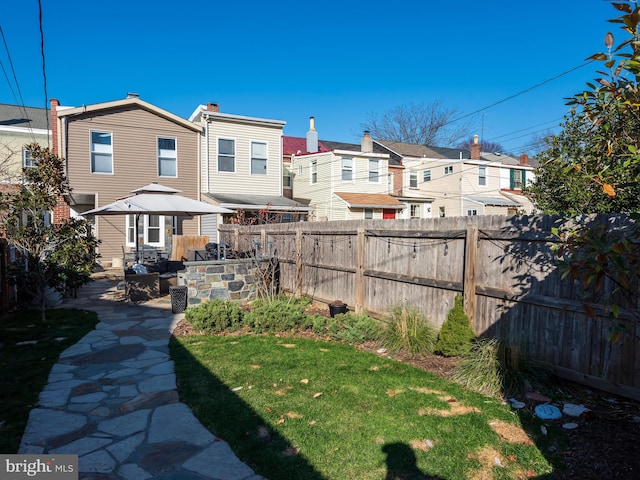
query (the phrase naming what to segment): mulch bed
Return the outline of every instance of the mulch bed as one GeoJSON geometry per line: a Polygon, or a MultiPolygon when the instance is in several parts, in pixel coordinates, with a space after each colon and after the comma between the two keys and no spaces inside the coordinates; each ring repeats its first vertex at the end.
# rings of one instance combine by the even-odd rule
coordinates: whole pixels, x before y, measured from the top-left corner
{"type": "MultiPolygon", "coordinates": [[[[562,430],[567,444],[565,449],[543,452],[555,465],[564,465],[546,479],[579,479],[583,480],[640,479],[640,402],[634,401],[565,381],[558,381],[557,387],[563,394],[567,402],[583,405],[591,410],[577,418],[556,420],[558,426],[568,422],[578,423],[578,427],[572,430],[562,430]]],[[[409,364],[449,380],[458,360],[430,354],[415,355],[399,352],[392,354],[383,354],[393,359],[409,364]]],[[[186,321],[181,321],[173,332],[174,336],[187,336],[194,333],[186,321]]],[[[379,346],[372,343],[367,343],[358,347],[366,351],[377,353],[379,346]]],[[[315,337],[312,332],[303,332],[304,337],[315,337]]],[[[312,313],[327,314],[323,309],[312,313]]]]}

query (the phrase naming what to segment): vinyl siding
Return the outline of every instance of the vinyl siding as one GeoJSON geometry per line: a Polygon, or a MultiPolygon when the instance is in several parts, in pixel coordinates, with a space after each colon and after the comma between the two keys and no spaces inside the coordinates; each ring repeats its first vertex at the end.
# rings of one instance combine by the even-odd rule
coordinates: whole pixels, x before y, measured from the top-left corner
{"type": "MultiPolygon", "coordinates": [[[[136,106],[111,109],[104,112],[73,116],[67,119],[67,134],[61,137],[66,140],[61,153],[66,157],[67,173],[73,193],[95,194],[95,207],[100,206],[129,195],[131,191],[153,182],[180,190],[182,195],[198,200],[198,158],[200,134],[136,106]],[[91,174],[91,131],[112,132],[113,174],[91,174]],[[177,154],[177,177],[160,177],[158,173],[157,140],[159,136],[176,138],[177,154]]],[[[110,262],[112,257],[119,257],[122,253],[122,247],[125,243],[125,216],[96,216],[96,232],[102,242],[99,248],[103,261],[110,262]]],[[[199,219],[184,219],[182,233],[186,235],[198,234],[199,219]]],[[[164,231],[171,227],[168,219],[164,231]]]]}
{"type": "Polygon", "coordinates": [[[332,220],[342,220],[356,218],[362,218],[362,211],[353,215],[343,201],[335,196],[335,192],[352,193],[388,193],[388,160],[384,158],[379,158],[379,183],[369,183],[369,157],[358,152],[352,154],[337,154],[332,152],[308,155],[293,158],[293,189],[294,199],[303,202],[308,202],[313,211],[312,219],[317,221],[332,220]],[[352,158],[352,181],[342,181],[342,157],[352,158]],[[318,163],[318,184],[310,184],[310,164],[315,159],[318,163]],[[299,165],[302,165],[302,174],[298,174],[299,165]]]}
{"type": "Polygon", "coordinates": [[[282,195],[282,128],[265,126],[251,125],[216,119],[208,124],[208,144],[209,148],[208,169],[209,182],[208,191],[213,192],[223,192],[229,194],[247,194],[282,195]],[[218,172],[218,138],[235,139],[235,172],[218,172]],[[251,175],[251,145],[252,141],[267,143],[267,175],[251,175]]]}
{"type": "Polygon", "coordinates": [[[36,141],[42,147],[47,147],[49,143],[49,136],[37,134],[32,135],[27,131],[23,132],[7,131],[3,131],[0,127],[0,180],[16,181],[22,178],[22,153],[23,147],[36,141]]]}

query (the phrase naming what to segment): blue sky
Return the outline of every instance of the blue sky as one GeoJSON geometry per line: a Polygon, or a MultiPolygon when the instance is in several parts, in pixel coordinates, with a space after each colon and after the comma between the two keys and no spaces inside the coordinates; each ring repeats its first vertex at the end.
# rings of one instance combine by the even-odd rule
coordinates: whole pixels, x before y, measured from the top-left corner
{"type": "MultiPolygon", "coordinates": [[[[619,42],[624,37],[617,26],[606,22],[617,14],[608,2],[600,0],[541,0],[534,2],[397,0],[393,2],[336,0],[312,1],[124,0],[42,0],[47,97],[59,99],[62,105],[76,106],[124,98],[128,92],[138,93],[142,99],[186,118],[200,103],[219,102],[221,112],[287,121],[285,135],[305,136],[312,115],[321,139],[358,143],[363,121],[402,104],[440,101],[444,106],[457,108],[461,116],[475,112],[583,64],[586,57],[604,49],[603,38],[611,29],[619,42]]],[[[500,143],[513,154],[522,153],[532,134],[541,133],[557,125],[568,110],[563,99],[583,90],[586,82],[596,77],[597,64],[591,64],[469,117],[472,135],[500,143]]],[[[6,1],[0,14],[0,22],[25,106],[45,106],[37,0],[6,1]]],[[[17,91],[6,48],[0,44],[0,60],[8,78],[0,77],[0,103],[16,103],[17,91]]]]}

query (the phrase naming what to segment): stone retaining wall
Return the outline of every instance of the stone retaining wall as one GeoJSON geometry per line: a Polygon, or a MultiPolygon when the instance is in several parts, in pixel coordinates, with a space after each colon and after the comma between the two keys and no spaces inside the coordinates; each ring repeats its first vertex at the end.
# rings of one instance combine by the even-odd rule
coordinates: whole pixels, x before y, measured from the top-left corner
{"type": "Polygon", "coordinates": [[[188,305],[196,305],[214,299],[242,301],[249,301],[256,298],[256,273],[259,268],[264,269],[271,263],[268,259],[257,261],[253,259],[239,259],[235,260],[184,262],[185,270],[179,273],[180,282],[188,287],[188,305]]]}

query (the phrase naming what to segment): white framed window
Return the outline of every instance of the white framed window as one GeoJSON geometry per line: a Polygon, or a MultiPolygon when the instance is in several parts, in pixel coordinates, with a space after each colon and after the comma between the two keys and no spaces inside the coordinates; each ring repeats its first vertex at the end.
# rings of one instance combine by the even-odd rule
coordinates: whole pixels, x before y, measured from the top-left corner
{"type": "Polygon", "coordinates": [[[22,152],[22,164],[24,168],[36,168],[37,166],[37,162],[29,150],[25,147],[23,147],[22,152]]]}
{"type": "Polygon", "coordinates": [[[445,166],[444,169],[444,174],[447,175],[453,174],[453,166],[445,166]]]}
{"type": "Polygon", "coordinates": [[[267,144],[262,142],[255,142],[251,141],[251,175],[267,175],[267,144]]]}
{"type": "Polygon", "coordinates": [[[302,175],[303,173],[303,165],[301,164],[299,165],[298,166],[298,175],[302,175]]]}
{"type": "Polygon", "coordinates": [[[228,172],[235,173],[235,140],[231,139],[219,138],[218,141],[218,172],[228,172]]]}
{"type": "MultiPolygon", "coordinates": [[[[152,246],[160,247],[164,247],[164,237],[165,217],[162,215],[141,215],[139,219],[138,231],[142,238],[142,243],[152,246]]],[[[135,231],[135,223],[136,215],[131,214],[126,216],[126,245],[134,248],[136,244],[135,231]]]]}
{"type": "Polygon", "coordinates": [[[423,182],[430,182],[431,180],[431,171],[430,169],[428,170],[424,170],[423,173],[423,182]]]}
{"type": "Polygon", "coordinates": [[[317,159],[313,159],[315,160],[311,160],[310,169],[310,183],[313,184],[317,184],[317,159]]]}
{"type": "Polygon", "coordinates": [[[157,141],[158,157],[158,175],[164,177],[177,177],[177,143],[176,138],[168,137],[158,137],[157,141]]]}
{"type": "Polygon", "coordinates": [[[349,157],[342,157],[341,162],[341,181],[353,181],[353,159],[349,157]]]}
{"type": "Polygon", "coordinates": [[[419,173],[411,171],[413,172],[410,172],[410,176],[409,187],[412,188],[418,188],[418,174],[419,173]]]}
{"type": "Polygon", "coordinates": [[[478,172],[478,185],[481,186],[486,186],[487,184],[486,167],[484,166],[480,166],[478,172]]]}
{"type": "Polygon", "coordinates": [[[291,171],[288,166],[284,165],[283,166],[283,188],[291,188],[292,186],[292,175],[291,171]]]}
{"type": "Polygon", "coordinates": [[[478,209],[468,209],[467,212],[467,216],[473,216],[478,215],[477,210],[478,209]]]}
{"type": "Polygon", "coordinates": [[[440,206],[439,209],[438,214],[439,218],[444,218],[446,214],[444,206],[440,206]]]}
{"type": "Polygon", "coordinates": [[[410,217],[413,218],[417,218],[421,217],[421,208],[420,204],[410,204],[410,217]]]}
{"type": "Polygon", "coordinates": [[[91,131],[91,173],[112,174],[113,172],[113,158],[112,137],[112,133],[110,132],[91,131]]]}
{"type": "Polygon", "coordinates": [[[369,159],[369,176],[368,174],[369,179],[369,183],[379,183],[379,160],[377,159],[369,159]]]}
{"type": "Polygon", "coordinates": [[[364,219],[373,219],[374,210],[370,208],[365,208],[364,211],[364,219]]]}

